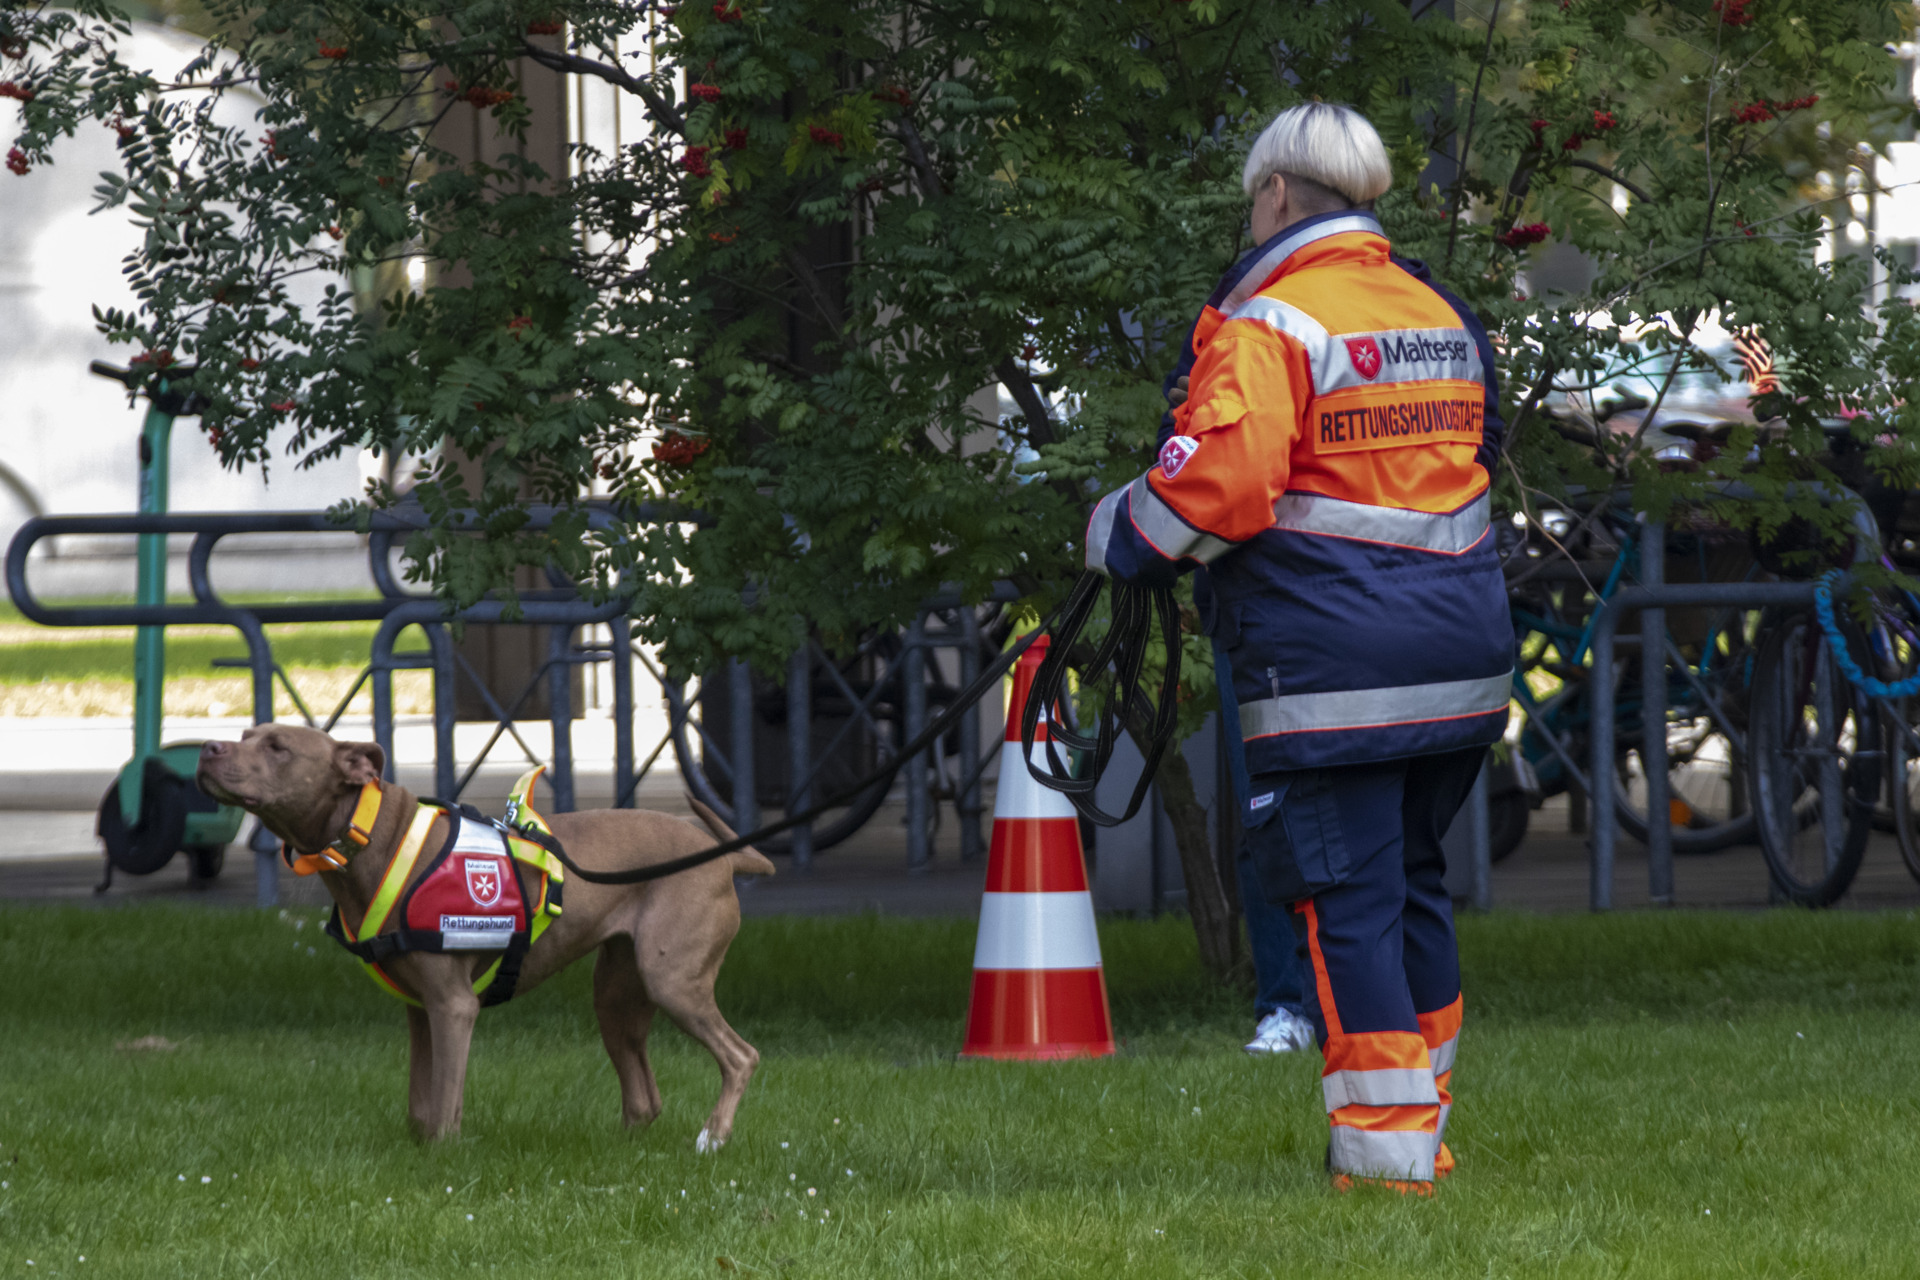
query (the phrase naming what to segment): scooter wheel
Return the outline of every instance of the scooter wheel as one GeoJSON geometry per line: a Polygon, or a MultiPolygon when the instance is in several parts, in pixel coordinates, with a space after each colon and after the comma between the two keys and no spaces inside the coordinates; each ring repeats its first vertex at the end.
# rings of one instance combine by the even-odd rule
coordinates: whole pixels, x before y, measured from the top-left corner
{"type": "Polygon", "coordinates": [[[135,825],[128,827],[122,815],[118,780],[107,791],[99,808],[96,829],[115,868],[127,874],[146,875],[162,869],[181,847],[188,813],[191,784],[161,767],[149,771],[144,779],[142,810],[135,825]]]}
{"type": "Polygon", "coordinates": [[[201,881],[211,881],[218,877],[224,865],[225,845],[196,845],[188,847],[185,851],[189,858],[191,878],[201,881]]]}

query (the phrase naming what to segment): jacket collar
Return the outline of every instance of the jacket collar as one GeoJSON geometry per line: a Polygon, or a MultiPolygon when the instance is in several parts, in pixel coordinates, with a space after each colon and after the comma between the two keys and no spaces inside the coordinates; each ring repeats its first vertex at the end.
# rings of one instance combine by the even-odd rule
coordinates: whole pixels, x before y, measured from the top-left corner
{"type": "Polygon", "coordinates": [[[1293,224],[1243,257],[1222,281],[1211,304],[1221,311],[1230,313],[1263,287],[1283,266],[1290,257],[1307,246],[1332,236],[1355,232],[1369,233],[1384,238],[1384,233],[1376,216],[1369,210],[1351,209],[1317,215],[1293,224]]]}

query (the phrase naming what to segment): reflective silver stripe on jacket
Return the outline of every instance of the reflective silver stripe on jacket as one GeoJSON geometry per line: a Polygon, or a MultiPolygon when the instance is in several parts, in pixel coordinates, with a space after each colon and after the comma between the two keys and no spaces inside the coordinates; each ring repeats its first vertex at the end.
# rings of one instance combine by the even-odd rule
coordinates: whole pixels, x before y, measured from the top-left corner
{"type": "Polygon", "coordinates": [[[1241,704],[1240,719],[1243,738],[1252,739],[1290,732],[1368,728],[1442,720],[1495,712],[1506,708],[1511,695],[1511,672],[1495,676],[1418,685],[1287,695],[1241,704]]]}
{"type": "Polygon", "coordinates": [[[1282,300],[1262,295],[1253,297],[1226,316],[1226,320],[1256,322],[1299,341],[1309,360],[1315,397],[1357,386],[1383,386],[1443,379],[1484,384],[1484,367],[1473,335],[1463,327],[1390,330],[1335,335],[1301,309],[1282,300]],[[1371,342],[1381,363],[1373,378],[1361,376],[1350,343],[1371,342]]]}
{"type": "Polygon", "coordinates": [[[1329,1164],[1334,1172],[1356,1176],[1431,1182],[1437,1145],[1436,1135],[1422,1130],[1363,1130],[1335,1123],[1330,1130],[1329,1164]]]}
{"type": "Polygon", "coordinates": [[[1287,236],[1248,268],[1220,307],[1223,312],[1231,312],[1255,292],[1289,256],[1310,244],[1334,235],[1355,232],[1367,232],[1384,237],[1384,233],[1376,217],[1369,212],[1356,210],[1350,214],[1305,227],[1287,236]]]}
{"type": "Polygon", "coordinates": [[[1326,1110],[1330,1113],[1349,1105],[1384,1106],[1415,1105],[1438,1105],[1439,1101],[1433,1073],[1428,1070],[1405,1068],[1384,1068],[1365,1070],[1341,1070],[1327,1073],[1322,1080],[1326,1110]]]}
{"type": "Polygon", "coordinates": [[[1105,575],[1109,573],[1106,558],[1118,507],[1126,491],[1124,488],[1108,493],[1097,505],[1090,519],[1086,537],[1085,566],[1088,570],[1105,575]]]}
{"type": "Polygon", "coordinates": [[[1274,529],[1352,539],[1455,555],[1474,547],[1488,532],[1490,519],[1490,495],[1486,492],[1463,508],[1451,513],[1428,513],[1365,504],[1304,492],[1288,492],[1274,503],[1274,529]]]}
{"type": "Polygon", "coordinates": [[[1205,565],[1232,548],[1235,544],[1197,530],[1183,520],[1161,499],[1143,474],[1129,486],[1131,516],[1136,529],[1162,555],[1172,560],[1190,557],[1205,565]]]}

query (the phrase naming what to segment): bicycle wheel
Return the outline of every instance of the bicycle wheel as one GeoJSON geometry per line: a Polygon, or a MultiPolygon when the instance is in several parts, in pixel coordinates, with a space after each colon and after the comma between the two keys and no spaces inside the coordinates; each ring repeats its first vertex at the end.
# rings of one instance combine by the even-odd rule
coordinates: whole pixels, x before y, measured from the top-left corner
{"type": "Polygon", "coordinates": [[[1887,731],[1888,777],[1888,798],[1892,816],[1892,825],[1903,863],[1914,878],[1920,881],[1920,830],[1916,830],[1916,823],[1920,821],[1920,754],[1902,730],[1902,724],[1913,726],[1920,709],[1912,699],[1905,699],[1889,708],[1887,731]],[[1900,717],[1900,723],[1892,723],[1892,716],[1900,717]]]}
{"type": "Polygon", "coordinates": [[[1876,703],[1858,695],[1841,672],[1814,616],[1802,613],[1782,618],[1767,637],[1756,664],[1752,691],[1749,776],[1761,846],[1776,885],[1788,900],[1807,906],[1829,906],[1849,888],[1865,852],[1881,775],[1881,734],[1876,703]]]}
{"type": "MultiPolygon", "coordinates": [[[[1733,743],[1709,715],[1701,715],[1670,721],[1667,728],[1668,802],[1674,852],[1686,854],[1716,852],[1753,838],[1755,824],[1746,777],[1733,743]]],[[[1648,839],[1647,784],[1636,730],[1629,745],[1617,758],[1618,795],[1617,810],[1622,827],[1642,844],[1648,839]]]]}

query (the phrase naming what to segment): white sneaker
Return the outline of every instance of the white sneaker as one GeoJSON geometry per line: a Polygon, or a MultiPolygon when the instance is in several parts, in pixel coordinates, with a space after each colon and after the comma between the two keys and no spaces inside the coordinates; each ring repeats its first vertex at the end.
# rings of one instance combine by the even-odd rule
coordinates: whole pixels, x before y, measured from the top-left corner
{"type": "Polygon", "coordinates": [[[1259,1022],[1254,1039],[1244,1046],[1246,1052],[1253,1054],[1277,1054],[1312,1048],[1315,1044],[1315,1035],[1311,1022],[1282,1008],[1276,1010],[1259,1022]]]}

